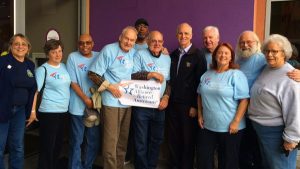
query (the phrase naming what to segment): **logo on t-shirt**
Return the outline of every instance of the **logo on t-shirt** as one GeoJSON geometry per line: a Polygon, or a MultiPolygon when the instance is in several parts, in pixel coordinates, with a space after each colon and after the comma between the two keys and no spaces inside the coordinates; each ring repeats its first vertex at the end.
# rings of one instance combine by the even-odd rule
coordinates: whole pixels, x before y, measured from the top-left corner
{"type": "Polygon", "coordinates": [[[119,60],[120,64],[124,65],[125,63],[125,57],[123,56],[117,56],[117,58],[115,59],[119,60]]]}
{"type": "Polygon", "coordinates": [[[79,64],[78,67],[80,70],[86,72],[87,71],[87,67],[86,64],[79,64]]]}
{"type": "Polygon", "coordinates": [[[211,83],[211,79],[212,78],[209,77],[205,78],[203,82],[204,82],[205,85],[209,85],[210,81],[211,83]]]}
{"type": "Polygon", "coordinates": [[[156,71],[156,65],[153,63],[148,63],[147,65],[150,69],[150,71],[156,71]]]}
{"type": "Polygon", "coordinates": [[[50,76],[57,80],[61,79],[65,79],[64,75],[62,75],[56,72],[52,73],[51,72],[50,76]]]}

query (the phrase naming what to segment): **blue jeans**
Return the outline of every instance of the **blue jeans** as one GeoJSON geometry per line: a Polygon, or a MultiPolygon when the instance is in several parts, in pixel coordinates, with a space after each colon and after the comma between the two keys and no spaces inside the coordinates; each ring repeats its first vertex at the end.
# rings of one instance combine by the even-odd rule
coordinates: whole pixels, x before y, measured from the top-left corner
{"type": "Polygon", "coordinates": [[[4,163],[4,154],[6,143],[7,141],[9,153],[9,168],[12,169],[21,169],[23,168],[24,158],[24,146],[23,142],[24,138],[25,124],[26,117],[25,116],[25,106],[14,106],[11,111],[12,115],[12,117],[8,122],[0,123],[0,169],[4,169],[5,168],[4,163]]]}
{"type": "Polygon", "coordinates": [[[296,167],[296,161],[297,151],[295,148],[294,150],[290,152],[288,157],[283,153],[282,148],[283,141],[282,136],[284,128],[284,126],[264,126],[252,121],[253,126],[257,134],[261,152],[263,164],[265,169],[295,169],[296,167]]]}
{"type": "Polygon", "coordinates": [[[163,141],[164,132],[164,128],[165,112],[163,111],[159,111],[158,109],[148,108],[134,107],[133,110],[134,137],[136,158],[135,159],[135,169],[152,169],[156,168],[158,160],[159,154],[160,146],[163,141]]]}
{"type": "Polygon", "coordinates": [[[95,159],[98,153],[100,138],[99,134],[99,126],[89,127],[91,128],[85,127],[85,126],[83,122],[83,116],[75,115],[70,115],[70,122],[71,126],[70,137],[70,146],[69,163],[68,168],[71,169],[92,169],[92,166],[95,159]],[[81,145],[83,141],[85,137],[85,143],[83,146],[83,158],[81,158],[81,145]]]}

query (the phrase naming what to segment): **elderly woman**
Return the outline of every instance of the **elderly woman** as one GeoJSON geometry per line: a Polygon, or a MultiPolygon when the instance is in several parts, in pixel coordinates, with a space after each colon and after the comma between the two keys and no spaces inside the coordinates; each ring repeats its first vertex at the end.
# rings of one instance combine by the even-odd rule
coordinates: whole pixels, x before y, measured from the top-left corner
{"type": "Polygon", "coordinates": [[[211,69],[206,72],[200,79],[200,83],[197,90],[198,94],[198,123],[202,129],[199,133],[198,146],[198,168],[203,169],[213,169],[214,151],[218,144],[218,166],[224,169],[238,169],[238,155],[240,142],[245,124],[244,114],[248,105],[249,91],[247,80],[244,74],[239,70],[237,70],[238,65],[234,64],[235,56],[234,52],[230,44],[226,43],[222,43],[217,46],[212,55],[212,64],[211,69]]]}
{"type": "Polygon", "coordinates": [[[4,169],[4,151],[7,143],[10,155],[9,158],[9,168],[23,169],[24,149],[23,141],[25,128],[25,120],[31,113],[33,111],[32,106],[36,89],[36,84],[34,76],[34,63],[26,57],[31,49],[31,45],[27,37],[22,34],[16,34],[9,40],[9,54],[4,57],[0,57],[0,92],[1,90],[0,99],[0,168],[4,169]]]}
{"type": "Polygon", "coordinates": [[[286,62],[292,55],[292,50],[290,42],[283,35],[273,34],[263,42],[262,50],[266,57],[267,65],[252,87],[250,105],[248,109],[249,117],[252,121],[253,126],[257,133],[261,149],[262,156],[265,168],[272,169],[296,169],[296,160],[297,150],[294,149],[300,140],[300,107],[299,103],[300,99],[300,84],[291,79],[286,76],[286,73],[294,69],[291,65],[286,62]]]}
{"type": "Polygon", "coordinates": [[[39,169],[57,169],[58,159],[62,145],[63,139],[63,128],[68,107],[70,95],[70,85],[71,81],[65,65],[61,63],[63,55],[63,46],[61,41],[55,40],[50,40],[46,42],[44,47],[44,51],[48,58],[48,61],[41,66],[36,70],[36,79],[39,93],[44,83],[44,89],[42,93],[40,93],[42,97],[38,115],[40,123],[40,152],[38,166],[39,169]]]}

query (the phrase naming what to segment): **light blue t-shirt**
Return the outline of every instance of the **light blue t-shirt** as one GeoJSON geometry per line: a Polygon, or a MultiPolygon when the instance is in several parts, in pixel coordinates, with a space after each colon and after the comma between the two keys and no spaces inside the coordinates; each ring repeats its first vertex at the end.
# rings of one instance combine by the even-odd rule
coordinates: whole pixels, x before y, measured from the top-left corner
{"type": "Polygon", "coordinates": [[[40,91],[44,82],[45,70],[42,66],[44,66],[47,70],[47,75],[41,103],[39,108],[39,112],[56,113],[67,112],[68,110],[69,101],[70,97],[70,85],[71,81],[65,65],[62,63],[57,67],[52,66],[50,65],[46,62],[41,66],[36,69],[36,78],[38,89],[38,91],[40,91]]]}
{"type": "Polygon", "coordinates": [[[134,60],[134,64],[133,73],[140,72],[140,71],[155,72],[161,73],[164,77],[164,80],[162,84],[161,93],[161,97],[162,97],[166,87],[166,80],[169,80],[170,78],[170,68],[171,60],[169,55],[167,55],[161,54],[160,57],[156,58],[157,57],[152,56],[148,49],[141,49],[135,53],[134,60]]]}
{"type": "Polygon", "coordinates": [[[135,50],[147,49],[148,47],[147,43],[142,43],[144,44],[135,44],[134,47],[135,50]]]}
{"type": "MultiPolygon", "coordinates": [[[[94,72],[104,77],[104,79],[108,81],[112,84],[116,84],[120,83],[121,80],[131,80],[131,76],[133,69],[133,56],[136,50],[132,48],[129,52],[125,52],[119,47],[119,43],[117,42],[115,43],[109,44],[104,47],[100,52],[99,56],[96,60],[94,64],[91,65],[90,71],[94,72]]],[[[101,93],[103,105],[107,106],[116,107],[123,107],[125,108],[130,106],[124,105],[123,105],[119,102],[118,98],[116,98],[108,91],[106,90],[101,93]]]]}
{"type": "MultiPolygon", "coordinates": [[[[199,87],[198,85],[197,93],[201,95],[203,109],[204,127],[209,130],[216,132],[228,132],[230,123],[234,119],[239,103],[239,99],[249,98],[249,89],[246,77],[240,70],[230,69],[222,73],[218,73],[214,70],[209,70],[201,76],[199,87]]],[[[239,130],[245,128],[245,119],[243,118],[240,123],[239,130]]]]}
{"type": "MultiPolygon", "coordinates": [[[[89,68],[91,65],[97,58],[99,54],[98,52],[92,52],[92,57],[84,57],[84,56],[80,54],[81,53],[77,51],[71,53],[68,58],[66,66],[70,76],[72,82],[78,84],[83,92],[86,96],[91,97],[91,94],[90,89],[93,85],[93,83],[88,77],[88,72],[89,68]]],[[[86,106],[82,99],[77,95],[73,89],[71,89],[70,94],[70,99],[69,112],[74,115],[81,115],[81,117],[84,113],[84,110],[86,106]]]]}
{"type": "Polygon", "coordinates": [[[244,58],[240,57],[237,61],[237,62],[240,66],[240,70],[246,75],[248,82],[248,83],[250,90],[252,86],[255,81],[262,71],[266,64],[266,61],[264,55],[261,53],[257,53],[248,58],[244,58]]]}

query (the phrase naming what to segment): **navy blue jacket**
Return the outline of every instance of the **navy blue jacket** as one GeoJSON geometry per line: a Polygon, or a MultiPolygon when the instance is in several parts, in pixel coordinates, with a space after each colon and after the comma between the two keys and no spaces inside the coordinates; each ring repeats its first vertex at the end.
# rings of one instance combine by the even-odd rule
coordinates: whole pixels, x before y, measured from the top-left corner
{"type": "MultiPolygon", "coordinates": [[[[14,65],[14,59],[12,55],[8,54],[9,55],[0,57],[0,122],[7,122],[11,117],[11,112],[13,105],[12,101],[14,93],[14,86],[12,82],[12,80],[16,75],[15,69],[13,69],[14,65]]],[[[36,91],[37,87],[36,82],[29,91],[26,107],[26,117],[30,117],[29,116],[31,112],[34,95],[36,91]]],[[[33,62],[26,58],[25,59],[24,63],[28,65],[28,67],[33,74],[34,76],[34,72],[35,66],[33,62]]]]}
{"type": "Polygon", "coordinates": [[[201,76],[205,73],[207,69],[207,65],[204,53],[202,52],[193,45],[192,45],[188,52],[184,55],[182,57],[177,75],[177,68],[179,60],[180,51],[177,49],[171,53],[171,57],[170,80],[171,89],[170,102],[174,103],[178,103],[187,105],[191,107],[197,108],[197,88],[199,84],[201,76]]]}

